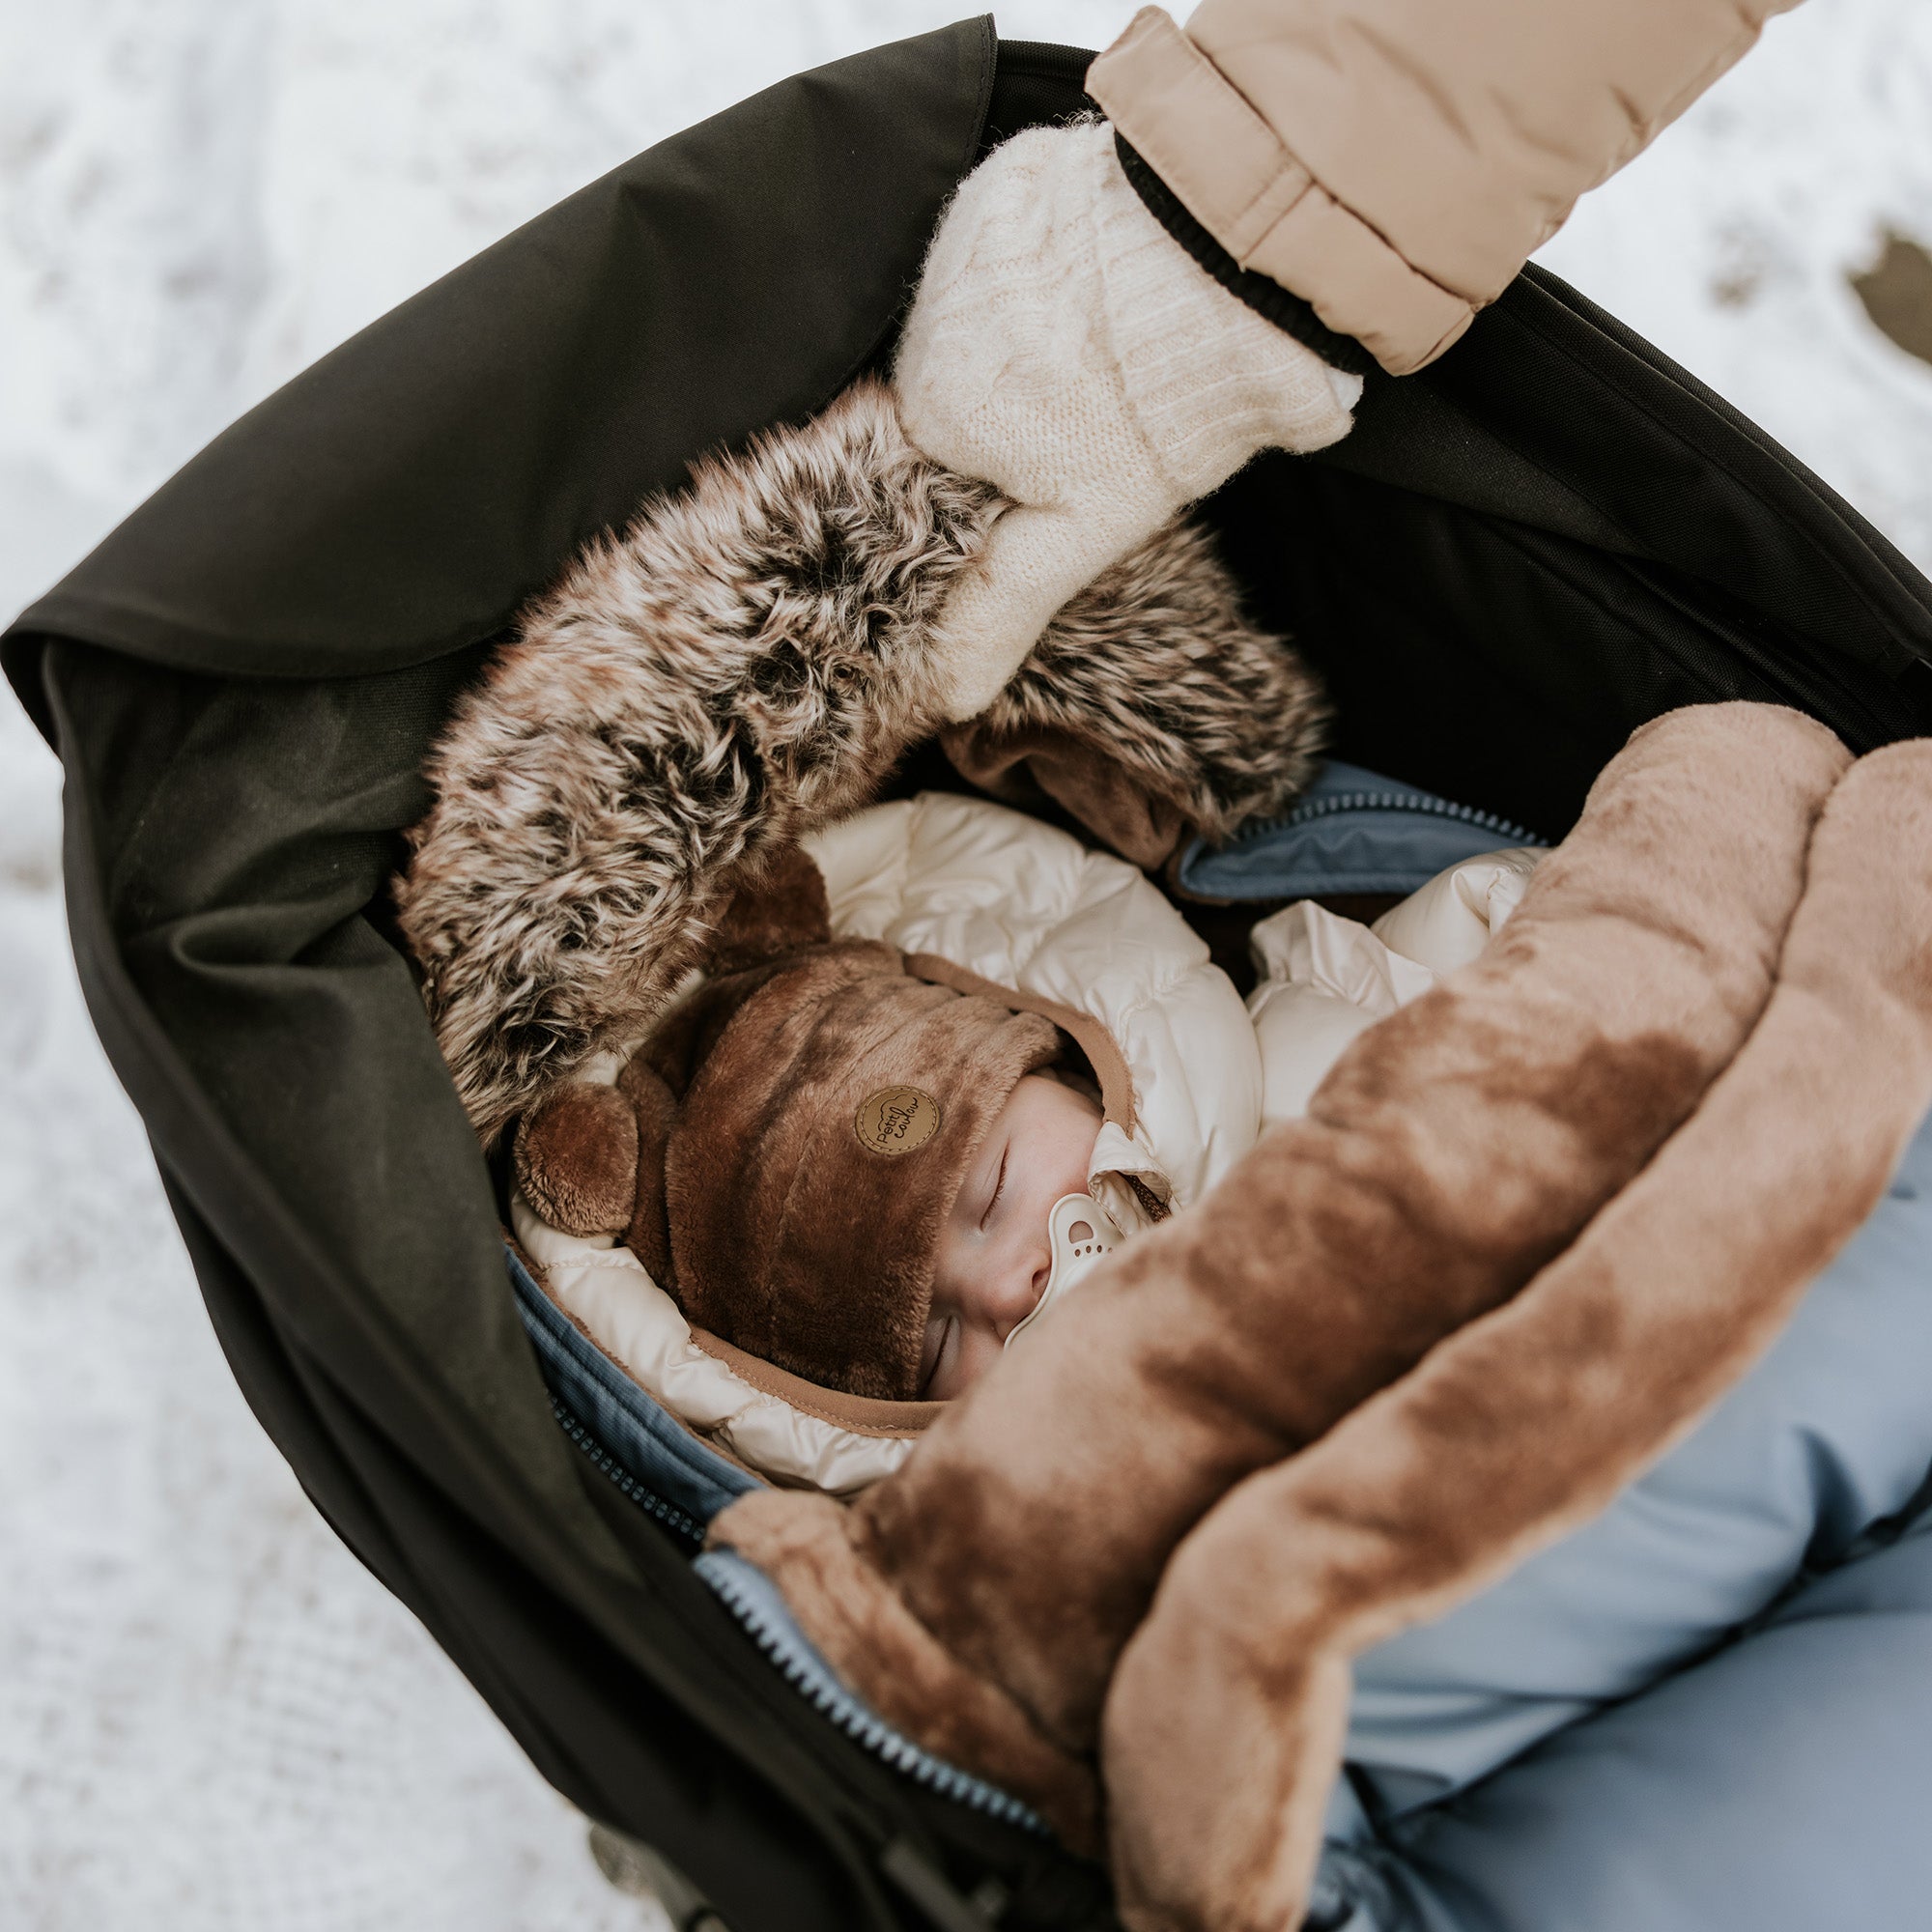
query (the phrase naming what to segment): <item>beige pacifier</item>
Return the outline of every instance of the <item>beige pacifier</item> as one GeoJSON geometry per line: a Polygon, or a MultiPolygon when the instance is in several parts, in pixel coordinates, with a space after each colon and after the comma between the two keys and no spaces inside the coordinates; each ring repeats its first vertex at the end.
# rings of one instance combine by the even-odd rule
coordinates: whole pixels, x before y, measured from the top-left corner
{"type": "Polygon", "coordinates": [[[1083,1192],[1063,1196],[1049,1208],[1048,1225],[1051,1254],[1050,1277],[1036,1306],[1007,1336],[1008,1348],[1077,1281],[1083,1277],[1124,1241],[1122,1232],[1090,1194],[1083,1192]]]}

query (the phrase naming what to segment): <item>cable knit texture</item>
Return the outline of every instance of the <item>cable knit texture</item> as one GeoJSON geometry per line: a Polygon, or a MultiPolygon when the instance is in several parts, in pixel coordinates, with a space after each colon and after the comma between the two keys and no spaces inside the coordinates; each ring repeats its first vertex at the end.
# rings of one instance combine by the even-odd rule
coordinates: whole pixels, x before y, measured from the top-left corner
{"type": "Polygon", "coordinates": [[[1109,125],[1094,120],[1068,128],[1030,129],[1002,145],[963,185],[937,231],[901,344],[895,377],[907,434],[924,453],[951,470],[996,484],[1015,504],[995,524],[981,559],[956,582],[943,609],[935,648],[950,717],[962,721],[984,709],[1017,668],[1059,608],[1183,505],[1215,489],[1262,448],[1321,449],[1348,433],[1360,380],[1336,371],[1212,281],[1151,215],[1122,172],[1109,125]]]}

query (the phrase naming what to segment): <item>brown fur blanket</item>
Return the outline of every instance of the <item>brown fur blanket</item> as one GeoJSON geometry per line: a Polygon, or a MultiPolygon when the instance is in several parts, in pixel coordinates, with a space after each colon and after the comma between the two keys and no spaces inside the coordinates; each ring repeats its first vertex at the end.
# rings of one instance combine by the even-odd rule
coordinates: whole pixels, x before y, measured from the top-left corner
{"type": "Polygon", "coordinates": [[[1035,1802],[1074,1845],[1110,1848],[1123,1914],[1136,1932],[1276,1932],[1298,1923],[1346,1720],[1350,1660],[1368,1644],[1467,1595],[1597,1508],[1691,1425],[1767,1344],[1805,1285],[1868,1214],[1932,1094],[1932,742],[1894,747],[1855,764],[1823,727],[1782,709],[1735,703],[1674,713],[1634,735],[1487,955],[1359,1039],[1334,1069],[1305,1120],[1271,1133],[1208,1200],[1128,1247],[937,1425],[906,1467],[847,1510],[813,1495],[755,1492],[720,1516],[711,1536],[767,1570],[826,1659],[892,1723],[1035,1802]]]}

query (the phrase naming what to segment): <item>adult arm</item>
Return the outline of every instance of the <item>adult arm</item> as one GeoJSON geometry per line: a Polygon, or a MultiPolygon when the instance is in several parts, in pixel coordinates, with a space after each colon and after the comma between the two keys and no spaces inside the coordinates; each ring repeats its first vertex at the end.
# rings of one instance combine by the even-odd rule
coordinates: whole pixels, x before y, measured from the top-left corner
{"type": "Polygon", "coordinates": [[[1238,268],[1264,276],[1306,302],[1325,328],[1361,344],[1391,374],[1409,373],[1442,353],[1566,219],[1577,197],[1628,162],[1752,45],[1767,19],[1798,0],[1205,0],[1181,29],[1162,8],[1146,7],[1090,71],[1087,86],[1153,181],[1129,164],[1130,176],[1171,231],[1187,225],[1159,203],[1163,186],[1238,268]]]}
{"type": "Polygon", "coordinates": [[[1561,221],[1578,193],[1624,162],[1750,44],[1765,17],[1796,0],[1208,0],[1183,32],[1159,9],[1146,9],[1090,71],[1087,85],[1115,121],[1031,129],[1000,146],[962,186],[938,229],[900,344],[894,379],[906,433],[937,464],[997,486],[1012,503],[948,598],[931,640],[932,668],[950,720],[970,720],[991,703],[1061,606],[1188,502],[1212,492],[1263,447],[1311,452],[1345,436],[1370,361],[1401,374],[1440,355],[1561,221]]]}

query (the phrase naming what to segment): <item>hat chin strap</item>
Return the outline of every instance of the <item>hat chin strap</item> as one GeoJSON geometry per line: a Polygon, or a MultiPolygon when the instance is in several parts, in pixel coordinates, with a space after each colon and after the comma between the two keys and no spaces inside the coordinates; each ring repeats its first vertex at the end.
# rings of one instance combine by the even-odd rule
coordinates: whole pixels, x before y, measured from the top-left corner
{"type": "Polygon", "coordinates": [[[1048,1281],[1035,1308],[1009,1333],[1005,1347],[1009,1348],[1075,1284],[1122,1243],[1126,1237],[1092,1195],[1083,1191],[1060,1197],[1048,1210],[1048,1227],[1052,1259],[1048,1281]]]}

